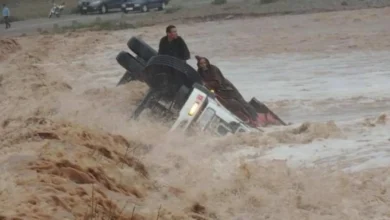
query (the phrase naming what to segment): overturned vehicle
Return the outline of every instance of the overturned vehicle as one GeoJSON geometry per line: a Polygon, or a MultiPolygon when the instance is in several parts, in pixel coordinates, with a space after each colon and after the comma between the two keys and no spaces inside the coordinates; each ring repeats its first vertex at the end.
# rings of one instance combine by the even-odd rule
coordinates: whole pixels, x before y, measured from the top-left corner
{"type": "Polygon", "coordinates": [[[231,133],[257,131],[262,130],[259,128],[269,125],[287,125],[265,105],[253,97],[249,103],[257,113],[256,121],[244,120],[242,116],[243,112],[231,112],[218,101],[218,97],[214,92],[207,89],[203,84],[201,77],[197,71],[185,62],[177,58],[165,55],[158,55],[156,51],[142,40],[133,36],[127,43],[128,48],[137,56],[132,56],[129,52],[122,51],[116,56],[117,61],[126,71],[124,75],[118,83],[117,86],[127,83],[134,80],[140,81],[145,83],[149,86],[149,90],[142,101],[133,112],[132,119],[137,119],[144,110],[148,110],[153,115],[162,120],[171,123],[171,131],[177,130],[188,131],[195,129],[221,136],[231,133]]]}

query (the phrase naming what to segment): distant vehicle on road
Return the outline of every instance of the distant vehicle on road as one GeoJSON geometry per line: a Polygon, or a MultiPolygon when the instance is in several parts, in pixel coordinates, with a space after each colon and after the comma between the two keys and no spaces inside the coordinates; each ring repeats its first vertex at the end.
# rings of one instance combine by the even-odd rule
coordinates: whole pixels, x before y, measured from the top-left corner
{"type": "Polygon", "coordinates": [[[134,11],[147,12],[151,9],[153,9],[164,10],[166,6],[169,2],[169,0],[124,0],[121,7],[123,12],[126,13],[127,13],[130,11],[134,11]]]}
{"type": "Polygon", "coordinates": [[[81,14],[86,14],[89,12],[98,12],[102,14],[108,13],[107,12],[111,9],[121,9],[122,3],[123,3],[127,0],[79,0],[78,3],[78,7],[81,14]]]}

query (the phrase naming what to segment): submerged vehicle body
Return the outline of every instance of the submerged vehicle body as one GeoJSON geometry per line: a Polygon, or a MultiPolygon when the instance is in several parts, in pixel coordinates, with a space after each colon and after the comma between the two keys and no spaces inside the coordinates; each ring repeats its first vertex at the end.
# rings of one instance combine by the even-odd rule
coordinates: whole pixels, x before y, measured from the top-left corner
{"type": "Polygon", "coordinates": [[[135,57],[127,52],[122,51],[116,56],[117,62],[127,71],[117,85],[121,85],[134,80],[145,82],[149,86],[149,90],[141,102],[134,111],[132,118],[137,119],[144,110],[148,109],[152,114],[165,121],[171,123],[171,131],[179,130],[184,131],[188,131],[194,129],[204,131],[222,136],[230,133],[259,131],[261,127],[269,125],[286,125],[283,121],[262,103],[253,97],[249,103],[256,111],[258,115],[256,122],[257,126],[242,120],[237,116],[243,112],[231,112],[218,101],[217,94],[207,89],[203,84],[201,77],[195,69],[185,62],[174,57],[163,55],[157,55],[156,51],[140,39],[133,37],[127,43],[130,50],[136,54],[135,57]]]}

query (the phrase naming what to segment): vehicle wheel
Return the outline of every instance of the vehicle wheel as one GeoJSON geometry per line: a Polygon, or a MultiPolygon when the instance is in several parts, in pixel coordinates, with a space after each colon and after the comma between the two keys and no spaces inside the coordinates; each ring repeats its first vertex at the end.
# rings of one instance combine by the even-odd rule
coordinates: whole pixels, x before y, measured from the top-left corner
{"type": "Polygon", "coordinates": [[[143,59],[137,55],[136,58],[138,62],[145,66],[146,66],[147,62],[143,59]]]}
{"type": "Polygon", "coordinates": [[[128,48],[145,61],[145,63],[147,63],[151,57],[157,55],[157,51],[155,50],[145,42],[142,40],[136,37],[131,37],[127,43],[128,48]]]}
{"type": "Polygon", "coordinates": [[[102,5],[100,9],[100,13],[102,14],[106,14],[107,12],[107,6],[106,5],[102,5]]]}
{"type": "Polygon", "coordinates": [[[81,15],[86,15],[88,13],[86,11],[82,10],[80,12],[81,15]]]}
{"type": "Polygon", "coordinates": [[[145,66],[144,64],[139,61],[139,60],[129,53],[124,51],[122,51],[117,55],[116,59],[119,65],[121,66],[128,71],[134,73],[141,73],[143,70],[145,66]]]}
{"type": "MultiPolygon", "coordinates": [[[[158,88],[162,86],[167,86],[173,88],[177,86],[179,87],[183,85],[189,88],[193,87],[195,83],[202,84],[202,80],[199,74],[193,67],[188,64],[177,58],[165,55],[159,55],[151,58],[148,62],[143,72],[145,78],[145,82],[152,88],[158,88]]],[[[206,93],[211,93],[205,89],[204,89],[206,93]]]]}
{"type": "Polygon", "coordinates": [[[143,5],[141,9],[141,13],[142,11],[144,13],[149,11],[149,9],[147,5],[143,5]]]}
{"type": "Polygon", "coordinates": [[[124,9],[122,9],[122,12],[126,14],[129,12],[128,10],[124,9]]]}
{"type": "Polygon", "coordinates": [[[158,9],[160,11],[165,10],[166,6],[165,2],[164,1],[158,9]]]}

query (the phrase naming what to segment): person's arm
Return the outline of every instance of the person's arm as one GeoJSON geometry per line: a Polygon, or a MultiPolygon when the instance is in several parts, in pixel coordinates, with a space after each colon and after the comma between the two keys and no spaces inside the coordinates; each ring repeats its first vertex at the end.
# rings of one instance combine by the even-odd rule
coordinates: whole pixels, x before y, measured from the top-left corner
{"type": "Polygon", "coordinates": [[[214,66],[215,65],[210,65],[210,72],[208,73],[212,74],[212,80],[211,80],[207,82],[208,86],[213,88],[213,89],[217,91],[218,90],[223,88],[223,83],[224,79],[221,72],[218,67],[214,66]]]}
{"type": "Polygon", "coordinates": [[[180,43],[180,51],[181,57],[183,60],[187,60],[190,59],[190,53],[188,48],[183,38],[179,37],[180,43]]]}
{"type": "Polygon", "coordinates": [[[158,55],[159,55],[163,54],[164,48],[163,50],[164,45],[164,41],[163,43],[164,37],[160,39],[158,51],[158,55]]]}
{"type": "Polygon", "coordinates": [[[223,86],[224,78],[222,74],[222,73],[218,67],[214,66],[215,70],[215,78],[221,88],[223,86]]]}

